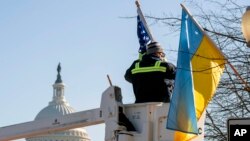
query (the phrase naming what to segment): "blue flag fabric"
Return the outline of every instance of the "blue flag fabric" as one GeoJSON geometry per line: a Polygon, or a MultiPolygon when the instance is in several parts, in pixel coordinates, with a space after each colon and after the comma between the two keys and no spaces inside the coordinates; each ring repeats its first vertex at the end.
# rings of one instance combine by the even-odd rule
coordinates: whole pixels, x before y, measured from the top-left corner
{"type": "Polygon", "coordinates": [[[144,25],[143,24],[143,23],[140,18],[138,14],[137,19],[137,34],[139,41],[140,46],[139,51],[139,52],[142,56],[145,52],[146,54],[146,48],[147,44],[151,42],[152,39],[150,37],[146,30],[144,25]]]}
{"type": "Polygon", "coordinates": [[[177,72],[175,81],[175,85],[171,101],[168,115],[167,128],[183,132],[176,132],[174,141],[184,140],[182,141],[190,140],[195,135],[189,134],[183,134],[188,133],[198,134],[198,130],[197,123],[200,119],[213,96],[219,83],[222,74],[226,63],[226,59],[223,54],[212,41],[210,38],[195,21],[189,13],[183,8],[182,12],[181,31],[180,36],[178,56],[177,67],[177,72]]]}
{"type": "MultiPolygon", "coordinates": [[[[170,105],[167,124],[167,128],[184,132],[189,133],[193,133],[197,134],[198,132],[197,126],[197,122],[195,110],[194,99],[193,92],[194,94],[193,83],[193,79],[191,60],[192,56],[191,49],[190,45],[195,45],[196,47],[196,41],[191,37],[195,37],[195,35],[192,35],[193,31],[196,28],[194,24],[185,11],[183,9],[182,16],[181,31],[180,36],[177,66],[177,70],[174,89],[170,105]]],[[[200,30],[195,30],[198,31],[200,30]]]]}

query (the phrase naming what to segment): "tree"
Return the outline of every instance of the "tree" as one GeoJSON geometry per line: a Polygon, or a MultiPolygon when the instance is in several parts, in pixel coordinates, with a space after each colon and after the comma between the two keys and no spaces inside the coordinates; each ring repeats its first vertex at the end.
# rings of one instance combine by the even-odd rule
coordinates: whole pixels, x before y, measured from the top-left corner
{"type": "MultiPolygon", "coordinates": [[[[203,1],[199,3],[193,0],[188,0],[184,2],[191,10],[194,15],[193,15],[207,32],[217,45],[228,58],[228,62],[232,64],[236,69],[239,74],[246,82],[249,87],[250,77],[250,49],[246,47],[246,43],[242,34],[241,29],[241,18],[246,9],[246,5],[238,4],[241,1],[235,0],[231,0],[215,1],[211,0],[207,1],[203,1]],[[194,10],[197,13],[193,13],[194,10]],[[207,7],[202,7],[205,5],[207,7]]],[[[205,125],[205,139],[208,140],[224,141],[227,140],[227,122],[228,118],[237,118],[250,117],[250,93],[249,89],[246,89],[246,85],[242,82],[230,66],[227,64],[223,75],[219,85],[216,93],[213,99],[210,103],[207,109],[207,115],[205,125]]],[[[157,22],[161,22],[167,26],[172,33],[179,32],[180,24],[180,18],[175,17],[167,15],[163,18],[149,16],[145,16],[157,22]]]]}

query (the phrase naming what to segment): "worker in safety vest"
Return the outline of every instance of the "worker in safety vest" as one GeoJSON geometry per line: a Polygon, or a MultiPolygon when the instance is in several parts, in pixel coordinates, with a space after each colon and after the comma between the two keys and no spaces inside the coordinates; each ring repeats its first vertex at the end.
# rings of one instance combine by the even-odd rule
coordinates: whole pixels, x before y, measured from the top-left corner
{"type": "Polygon", "coordinates": [[[164,61],[165,55],[161,46],[158,42],[151,42],[151,43],[147,45],[147,53],[143,56],[141,60],[135,60],[125,74],[125,79],[133,85],[133,89],[135,96],[135,103],[154,102],[169,102],[170,100],[170,93],[169,89],[170,85],[166,83],[166,79],[170,80],[174,80],[176,72],[176,67],[172,64],[168,62],[164,61]]]}

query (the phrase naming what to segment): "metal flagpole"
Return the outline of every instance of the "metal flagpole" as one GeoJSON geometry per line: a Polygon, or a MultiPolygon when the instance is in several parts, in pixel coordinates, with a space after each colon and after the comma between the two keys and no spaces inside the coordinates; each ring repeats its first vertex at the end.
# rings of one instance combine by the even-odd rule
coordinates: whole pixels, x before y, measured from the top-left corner
{"type": "Polygon", "coordinates": [[[229,65],[237,76],[239,77],[243,84],[244,82],[245,86],[245,90],[249,92],[250,92],[250,88],[248,84],[241,76],[230,62],[227,61],[229,65]]]}
{"type": "Polygon", "coordinates": [[[140,5],[138,0],[136,0],[135,3],[137,7],[137,12],[145,28],[145,29],[147,32],[152,42],[155,41],[153,37],[147,24],[143,14],[140,8],[140,5]]]}

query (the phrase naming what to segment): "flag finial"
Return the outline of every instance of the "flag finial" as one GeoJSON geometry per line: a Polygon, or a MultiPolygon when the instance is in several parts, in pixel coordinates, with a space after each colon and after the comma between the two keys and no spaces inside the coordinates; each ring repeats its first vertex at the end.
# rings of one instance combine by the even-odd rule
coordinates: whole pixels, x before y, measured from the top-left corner
{"type": "Polygon", "coordinates": [[[140,4],[138,0],[136,0],[135,3],[137,7],[140,7],[140,4]]]}

